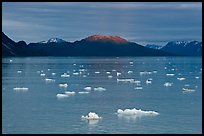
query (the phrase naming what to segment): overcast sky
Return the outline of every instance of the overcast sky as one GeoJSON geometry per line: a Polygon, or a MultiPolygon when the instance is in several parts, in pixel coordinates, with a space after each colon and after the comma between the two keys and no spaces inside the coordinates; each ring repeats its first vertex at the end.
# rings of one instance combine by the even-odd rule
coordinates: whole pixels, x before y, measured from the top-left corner
{"type": "Polygon", "coordinates": [[[79,40],[88,36],[96,34],[111,35],[118,35],[130,41],[136,42],[141,44],[154,43],[162,45],[168,41],[195,40],[202,41],[202,3],[200,2],[147,2],[75,2],[31,2],[3,2],[2,7],[2,31],[12,39],[15,41],[23,40],[28,43],[33,42],[37,42],[47,40],[52,37],[56,37],[61,38],[67,41],[72,41],[79,40]]]}

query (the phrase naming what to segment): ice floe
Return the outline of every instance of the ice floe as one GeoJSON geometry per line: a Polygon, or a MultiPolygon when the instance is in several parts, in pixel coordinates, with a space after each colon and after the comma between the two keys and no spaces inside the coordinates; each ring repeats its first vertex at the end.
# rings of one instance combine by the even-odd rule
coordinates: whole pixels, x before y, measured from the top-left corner
{"type": "Polygon", "coordinates": [[[133,64],[132,60],[131,62],[130,60],[129,64],[133,64]]]}
{"type": "Polygon", "coordinates": [[[66,73],[65,72],[62,76],[61,74],[61,77],[69,77],[71,76],[66,73]]]}
{"type": "Polygon", "coordinates": [[[45,76],[45,74],[43,73],[41,73],[40,76],[45,76]]]}
{"type": "Polygon", "coordinates": [[[130,74],[134,72],[133,71],[129,71],[126,73],[130,74]]]}
{"type": "Polygon", "coordinates": [[[82,94],[87,94],[91,92],[81,91],[77,93],[82,94]]]}
{"type": "Polygon", "coordinates": [[[167,73],[166,76],[174,76],[176,74],[171,73],[167,73]]]}
{"type": "Polygon", "coordinates": [[[23,72],[19,70],[18,72],[17,70],[17,73],[21,73],[23,72]]]}
{"type": "Polygon", "coordinates": [[[181,81],[186,79],[185,78],[181,77],[176,78],[181,81]]]}
{"type": "Polygon", "coordinates": [[[55,82],[55,80],[53,79],[45,78],[45,81],[48,82],[55,82]]]}
{"type": "Polygon", "coordinates": [[[13,60],[9,60],[9,62],[13,62],[13,60]]]}
{"type": "Polygon", "coordinates": [[[167,87],[174,85],[172,84],[174,83],[166,82],[165,81],[164,86],[167,87]]]}
{"type": "Polygon", "coordinates": [[[195,91],[195,90],[188,88],[182,88],[183,91],[181,92],[186,93],[190,93],[195,91]]]}
{"type": "Polygon", "coordinates": [[[52,73],[52,75],[56,75],[56,73],[52,73]]]}
{"type": "Polygon", "coordinates": [[[119,72],[116,73],[118,77],[119,76],[122,74],[119,72]]]}
{"type": "Polygon", "coordinates": [[[59,84],[59,87],[63,87],[67,88],[68,86],[68,84],[64,83],[66,84],[59,84]]]}
{"type": "Polygon", "coordinates": [[[140,71],[140,75],[145,75],[152,74],[152,72],[144,71],[140,71]]]}
{"type": "Polygon", "coordinates": [[[150,78],[146,80],[146,84],[151,84],[152,83],[152,79],[150,78]]]}
{"type": "Polygon", "coordinates": [[[199,79],[199,77],[197,76],[194,78],[199,79]]]}
{"type": "Polygon", "coordinates": [[[112,74],[108,71],[105,73],[110,74],[112,74]]]}
{"type": "Polygon", "coordinates": [[[88,86],[84,88],[84,90],[91,91],[92,89],[92,88],[88,86]]]}
{"type": "Polygon", "coordinates": [[[101,72],[97,71],[94,73],[98,74],[101,72]]]}
{"type": "Polygon", "coordinates": [[[134,108],[132,109],[124,109],[126,110],[118,109],[117,112],[118,114],[126,116],[132,116],[130,115],[141,116],[148,116],[155,115],[159,115],[159,113],[154,111],[144,111],[140,109],[139,110],[134,108]]]}
{"type": "Polygon", "coordinates": [[[55,96],[59,98],[63,98],[70,97],[68,95],[64,94],[58,94],[55,96]]]}
{"type": "Polygon", "coordinates": [[[13,90],[18,91],[28,91],[30,89],[25,87],[20,88],[16,87],[17,88],[13,88],[13,90]]]}
{"type": "Polygon", "coordinates": [[[74,72],[73,75],[79,75],[79,73],[78,72],[74,72]]]}
{"type": "Polygon", "coordinates": [[[65,94],[68,95],[75,95],[75,92],[73,91],[65,91],[65,94]]]}
{"type": "Polygon", "coordinates": [[[97,87],[93,89],[95,90],[93,91],[105,91],[106,89],[102,87],[97,87]]]}
{"type": "Polygon", "coordinates": [[[91,120],[95,120],[102,119],[102,117],[99,117],[98,114],[97,114],[94,112],[89,112],[89,114],[85,116],[82,115],[81,118],[84,119],[91,120]]]}
{"type": "Polygon", "coordinates": [[[139,90],[143,89],[143,87],[136,87],[133,89],[139,90]]]}
{"type": "Polygon", "coordinates": [[[108,78],[112,78],[114,76],[110,75],[109,74],[108,78]]]}

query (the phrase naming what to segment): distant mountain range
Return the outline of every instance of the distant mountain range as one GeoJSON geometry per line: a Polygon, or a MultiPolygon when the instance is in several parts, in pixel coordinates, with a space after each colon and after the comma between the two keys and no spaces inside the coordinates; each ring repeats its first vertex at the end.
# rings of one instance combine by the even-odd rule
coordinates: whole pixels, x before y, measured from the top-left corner
{"type": "Polygon", "coordinates": [[[155,45],[154,44],[152,45],[149,44],[144,47],[146,47],[154,49],[160,50],[171,53],[183,55],[194,56],[202,56],[202,42],[194,41],[171,41],[173,42],[168,42],[165,46],[155,45]]]}
{"type": "Polygon", "coordinates": [[[132,42],[130,42],[118,36],[97,35],[93,35],[83,39],[79,41],[72,42],[68,42],[64,40],[57,38],[52,38],[48,40],[35,43],[31,43],[27,44],[23,41],[16,42],[12,40],[2,32],[2,57],[11,56],[183,56],[181,55],[190,56],[202,56],[202,42],[192,42],[190,46],[182,44],[180,47],[178,43],[170,42],[165,46],[161,48],[155,46],[155,47],[149,45],[145,47],[139,44],[132,42]],[[189,49],[189,51],[182,51],[182,49],[185,50],[189,49]]]}

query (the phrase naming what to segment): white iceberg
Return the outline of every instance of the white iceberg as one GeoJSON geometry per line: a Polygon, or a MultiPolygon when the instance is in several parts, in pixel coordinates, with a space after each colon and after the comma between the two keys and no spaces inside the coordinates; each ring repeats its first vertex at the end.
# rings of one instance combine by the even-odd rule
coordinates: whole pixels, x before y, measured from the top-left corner
{"type": "Polygon", "coordinates": [[[61,74],[61,77],[69,77],[71,76],[66,73],[65,72],[62,76],[61,74]]]}
{"type": "Polygon", "coordinates": [[[99,117],[96,113],[92,112],[89,112],[88,117],[87,115],[85,116],[82,115],[81,117],[82,119],[93,120],[98,120],[103,118],[101,117],[99,117]]]}
{"type": "Polygon", "coordinates": [[[176,78],[181,81],[186,79],[185,78],[181,77],[176,78]]]}
{"type": "Polygon", "coordinates": [[[195,90],[188,88],[182,88],[183,91],[181,92],[186,93],[190,93],[195,91],[195,90]]]}
{"type": "Polygon", "coordinates": [[[134,72],[133,71],[129,71],[126,73],[130,74],[134,72]]]}
{"type": "Polygon", "coordinates": [[[70,97],[68,95],[64,94],[58,94],[55,96],[59,98],[63,98],[70,97]]]}
{"type": "Polygon", "coordinates": [[[111,75],[109,75],[108,78],[113,78],[113,76],[111,75]]]}
{"type": "Polygon", "coordinates": [[[117,76],[121,75],[121,73],[117,72],[117,76]]]}
{"type": "Polygon", "coordinates": [[[78,72],[74,72],[73,75],[79,75],[79,73],[78,72]]]}
{"type": "Polygon", "coordinates": [[[171,73],[167,73],[166,76],[174,76],[176,74],[171,73]]]}
{"type": "Polygon", "coordinates": [[[130,60],[129,64],[133,64],[132,60],[131,62],[130,60]]]}
{"type": "Polygon", "coordinates": [[[133,89],[139,90],[143,89],[143,87],[136,87],[133,89]]]}
{"type": "Polygon", "coordinates": [[[20,88],[16,87],[17,88],[13,88],[13,90],[20,91],[28,91],[30,89],[25,87],[20,88]]]}
{"type": "Polygon", "coordinates": [[[59,87],[66,87],[64,88],[68,87],[68,84],[59,84],[59,87]]]}
{"type": "Polygon", "coordinates": [[[13,60],[9,60],[9,62],[13,62],[13,60]]]}
{"type": "Polygon", "coordinates": [[[17,70],[17,73],[21,73],[23,72],[19,70],[18,72],[17,70]]]}
{"type": "Polygon", "coordinates": [[[163,84],[165,85],[163,86],[168,87],[173,85],[173,83],[167,82],[163,84]]]}
{"type": "Polygon", "coordinates": [[[65,94],[68,95],[75,95],[75,92],[73,91],[65,91],[65,94]]]}
{"type": "Polygon", "coordinates": [[[151,78],[146,80],[146,84],[151,84],[152,83],[152,79],[151,78]]]}
{"type": "Polygon", "coordinates": [[[56,73],[52,73],[52,75],[56,75],[56,73]]]}
{"type": "Polygon", "coordinates": [[[110,74],[112,74],[108,71],[105,73],[110,74]]]}
{"type": "Polygon", "coordinates": [[[194,78],[199,79],[199,77],[197,76],[194,78]]]}
{"type": "Polygon", "coordinates": [[[91,91],[93,89],[90,87],[85,87],[84,90],[91,91]]]}
{"type": "Polygon", "coordinates": [[[77,93],[82,94],[87,94],[91,92],[81,91],[77,93]]]}
{"type": "Polygon", "coordinates": [[[98,74],[101,72],[97,71],[94,73],[98,74]]]}
{"type": "Polygon", "coordinates": [[[49,83],[51,82],[55,82],[55,80],[53,79],[45,78],[45,81],[49,83]]]}
{"type": "Polygon", "coordinates": [[[93,91],[105,91],[106,89],[102,87],[97,87],[93,89],[95,90],[93,91]]]}
{"type": "Polygon", "coordinates": [[[141,76],[144,75],[152,74],[152,72],[144,71],[140,71],[140,74],[141,76]]]}
{"type": "Polygon", "coordinates": [[[41,73],[40,76],[45,76],[45,74],[43,73],[41,73]]]}
{"type": "Polygon", "coordinates": [[[133,116],[131,115],[140,116],[148,116],[155,115],[159,115],[159,113],[154,111],[144,111],[140,109],[139,110],[134,108],[132,109],[127,109],[123,110],[119,109],[117,111],[118,114],[128,116],[133,116]]]}

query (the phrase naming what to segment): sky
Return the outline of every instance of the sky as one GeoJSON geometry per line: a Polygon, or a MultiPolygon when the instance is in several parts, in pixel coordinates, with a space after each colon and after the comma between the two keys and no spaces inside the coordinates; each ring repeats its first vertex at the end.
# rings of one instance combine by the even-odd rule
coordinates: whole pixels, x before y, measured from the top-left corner
{"type": "Polygon", "coordinates": [[[170,41],[197,40],[202,41],[202,2],[2,2],[2,31],[13,40],[17,42],[18,41],[23,40],[27,43],[43,41],[55,37],[63,39],[71,42],[82,39],[94,34],[113,35],[123,37],[129,41],[139,43],[143,45],[150,44],[154,44],[163,45],[170,41]]]}

